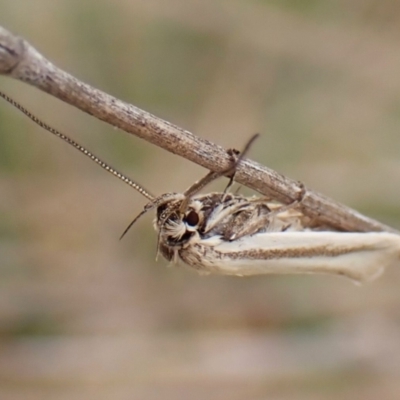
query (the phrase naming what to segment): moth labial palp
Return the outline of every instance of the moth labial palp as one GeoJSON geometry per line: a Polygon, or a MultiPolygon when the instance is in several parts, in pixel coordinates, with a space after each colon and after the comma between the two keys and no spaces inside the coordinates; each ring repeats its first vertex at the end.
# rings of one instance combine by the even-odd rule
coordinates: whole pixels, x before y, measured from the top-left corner
{"type": "Polygon", "coordinates": [[[211,171],[203,178],[193,184],[184,193],[166,193],[156,197],[139,184],[118,171],[73,140],[40,120],[11,98],[0,91],[0,96],[19,110],[40,126],[69,144],[106,170],[136,190],[149,200],[142,211],[128,226],[120,238],[122,238],[139,218],[152,209],[156,209],[156,216],[154,226],[157,232],[157,254],[161,253],[169,262],[181,262],[202,273],[244,276],[268,274],[289,274],[320,273],[342,275],[359,282],[370,280],[378,276],[384,268],[399,262],[400,256],[400,235],[384,232],[341,232],[332,230],[309,218],[301,212],[301,203],[305,190],[302,186],[299,198],[287,206],[261,197],[248,197],[237,194],[232,194],[228,190],[233,182],[237,168],[257,135],[252,137],[242,152],[230,151],[231,163],[225,170],[218,172],[211,171]],[[211,182],[222,176],[227,176],[230,180],[225,191],[203,194],[198,193],[211,182]]]}

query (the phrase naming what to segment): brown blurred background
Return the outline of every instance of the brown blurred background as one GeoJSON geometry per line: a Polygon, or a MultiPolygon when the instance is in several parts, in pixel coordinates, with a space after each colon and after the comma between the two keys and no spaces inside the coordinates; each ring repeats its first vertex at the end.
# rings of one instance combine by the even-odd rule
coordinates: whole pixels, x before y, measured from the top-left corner
{"type": "MultiPolygon", "coordinates": [[[[378,281],[360,288],[341,278],[317,276],[276,276],[245,279],[210,276],[205,278],[183,268],[167,268],[164,260],[155,261],[155,238],[150,214],[141,220],[120,243],[118,237],[146,200],[11,108],[3,101],[0,107],[0,399],[4,400],[79,399],[355,399],[400,399],[400,268],[390,270],[378,281]]],[[[372,1],[260,0],[57,0],[3,0],[0,5],[0,24],[23,37],[56,64],[86,82],[224,146],[240,148],[254,131],[263,134],[251,151],[252,158],[392,226],[400,228],[400,3],[395,0],[372,1]]],[[[45,121],[66,132],[155,193],[181,191],[206,172],[201,168],[112,128],[29,86],[0,76],[0,88],[45,121]]]]}

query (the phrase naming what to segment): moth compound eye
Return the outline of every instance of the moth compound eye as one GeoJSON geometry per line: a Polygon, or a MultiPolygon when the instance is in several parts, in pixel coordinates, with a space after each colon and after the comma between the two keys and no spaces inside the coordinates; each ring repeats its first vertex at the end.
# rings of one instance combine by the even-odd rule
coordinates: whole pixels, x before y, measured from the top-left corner
{"type": "Polygon", "coordinates": [[[199,217],[198,213],[192,210],[186,216],[184,220],[189,226],[196,226],[199,222],[199,217]]]}

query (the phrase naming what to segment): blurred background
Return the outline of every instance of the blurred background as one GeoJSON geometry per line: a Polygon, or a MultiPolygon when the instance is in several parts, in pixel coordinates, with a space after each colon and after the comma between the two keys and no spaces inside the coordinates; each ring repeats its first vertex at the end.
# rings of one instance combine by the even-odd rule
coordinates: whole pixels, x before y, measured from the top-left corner
{"type": "MultiPolygon", "coordinates": [[[[355,399],[399,399],[400,391],[400,268],[388,270],[377,282],[359,287],[341,278],[318,276],[271,276],[254,278],[202,277],[184,268],[167,267],[165,260],[155,261],[156,239],[150,214],[143,218],[121,242],[117,239],[130,221],[142,209],[145,199],[1,101],[0,108],[0,396],[1,400],[78,399],[355,399]]],[[[392,226],[400,228],[400,5],[396,0],[317,1],[313,0],[85,0],[1,1],[0,24],[23,37],[57,65],[86,82],[225,147],[240,148],[254,132],[263,134],[251,151],[251,158],[392,226]]],[[[199,167],[108,126],[35,89],[1,76],[0,88],[39,117],[74,138],[156,194],[183,190],[206,172],[199,167]]],[[[213,189],[225,187],[222,179],[213,189]]]]}

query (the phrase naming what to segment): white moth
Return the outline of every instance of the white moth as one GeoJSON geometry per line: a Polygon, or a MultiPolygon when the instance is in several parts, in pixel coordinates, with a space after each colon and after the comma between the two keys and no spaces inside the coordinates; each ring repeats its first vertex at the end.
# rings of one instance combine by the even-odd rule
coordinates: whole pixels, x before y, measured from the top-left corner
{"type": "Polygon", "coordinates": [[[345,276],[357,282],[369,281],[380,275],[385,267],[398,263],[400,259],[400,235],[383,232],[373,232],[365,233],[332,231],[312,221],[299,210],[298,206],[301,199],[288,206],[275,203],[264,198],[254,197],[250,198],[226,192],[233,180],[234,173],[237,165],[250,145],[251,140],[242,154],[231,152],[232,160],[232,167],[219,173],[210,172],[183,193],[167,193],[155,198],[141,186],[105,163],[73,140],[41,121],[12,99],[0,92],[0,96],[13,105],[38,124],[71,145],[108,171],[138,191],[149,200],[143,211],[135,218],[122,235],[123,236],[141,215],[152,209],[157,209],[154,225],[158,235],[157,252],[162,254],[167,260],[174,263],[181,262],[201,273],[210,273],[226,275],[246,276],[268,274],[290,274],[319,273],[340,275],[345,276]],[[220,193],[198,194],[207,184],[223,175],[231,175],[231,180],[226,190],[220,193]]]}

